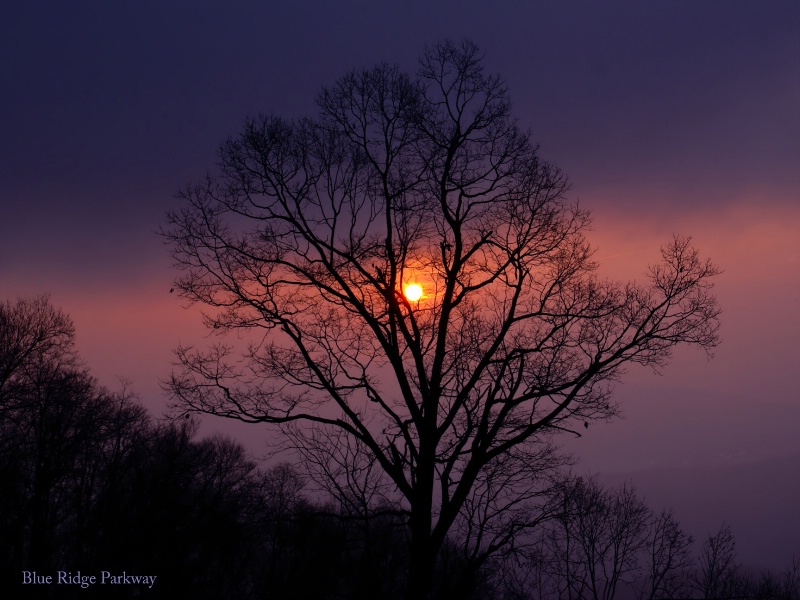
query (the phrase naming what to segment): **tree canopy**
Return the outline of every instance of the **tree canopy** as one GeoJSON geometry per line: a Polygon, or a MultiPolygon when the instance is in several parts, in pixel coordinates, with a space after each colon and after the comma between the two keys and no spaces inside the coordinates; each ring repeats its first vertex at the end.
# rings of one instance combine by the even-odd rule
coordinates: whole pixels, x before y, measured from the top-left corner
{"type": "Polygon", "coordinates": [[[568,177],[545,160],[513,116],[507,87],[499,76],[487,74],[475,44],[443,42],[426,49],[413,76],[390,64],[349,73],[319,93],[317,117],[294,120],[269,115],[247,120],[242,132],[221,145],[218,173],[180,193],[184,208],[171,214],[164,232],[181,273],[175,285],[183,297],[211,308],[205,322],[215,332],[249,331],[251,344],[240,354],[234,344],[178,348],[179,367],[167,385],[180,409],[281,426],[296,446],[342,458],[341,476],[370,473],[379,494],[407,516],[411,557],[407,597],[428,598],[437,554],[451,531],[467,531],[468,552],[477,564],[540,518],[531,479],[546,474],[560,461],[551,444],[552,434],[617,414],[610,387],[629,364],[663,367],[675,345],[692,344],[710,351],[717,343],[719,307],[710,290],[717,267],[702,259],[686,237],[675,237],[662,248],[662,261],[650,267],[646,284],[610,282],[597,277],[593,249],[585,237],[590,221],[588,212],[568,198],[568,177]],[[404,291],[410,283],[422,288],[419,299],[404,291]]]}

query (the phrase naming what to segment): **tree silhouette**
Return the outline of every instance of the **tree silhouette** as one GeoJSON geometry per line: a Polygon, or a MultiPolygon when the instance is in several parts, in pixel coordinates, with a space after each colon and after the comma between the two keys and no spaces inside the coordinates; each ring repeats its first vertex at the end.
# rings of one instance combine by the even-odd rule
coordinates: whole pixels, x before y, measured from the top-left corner
{"type": "Polygon", "coordinates": [[[649,537],[647,541],[646,576],[640,594],[641,600],[654,600],[658,598],[673,598],[689,596],[692,559],[689,548],[693,542],[693,538],[685,533],[675,519],[672,512],[664,511],[651,517],[649,537]]]}
{"type": "Polygon", "coordinates": [[[701,547],[696,583],[697,589],[703,598],[711,599],[739,596],[737,588],[741,582],[739,578],[739,566],[736,561],[735,539],[729,526],[723,524],[717,533],[708,536],[701,547]]]}
{"type": "Polygon", "coordinates": [[[20,404],[26,394],[27,382],[41,366],[54,363],[64,367],[77,367],[77,357],[74,350],[74,327],[69,317],[49,303],[49,299],[46,295],[31,299],[19,299],[14,305],[9,301],[0,302],[0,411],[14,409],[20,404]]]}
{"type": "Polygon", "coordinates": [[[560,597],[574,599],[613,600],[621,584],[632,584],[639,575],[641,552],[647,547],[648,527],[652,515],[641,498],[637,496],[633,487],[627,484],[616,490],[605,490],[593,479],[578,478],[564,482],[561,498],[562,510],[545,536],[544,547],[548,556],[548,570],[560,597]]]}
{"type": "MultiPolygon", "coordinates": [[[[179,367],[166,385],[179,408],[257,423],[298,424],[295,438],[348,444],[371,457],[408,519],[410,561],[406,595],[417,600],[430,597],[437,555],[467,507],[476,507],[497,464],[538,472],[542,448],[552,434],[616,415],[610,387],[629,363],[662,367],[677,344],[694,344],[708,350],[717,344],[718,305],[709,291],[716,267],[700,259],[687,238],[676,237],[662,249],[663,261],[649,269],[647,286],[598,280],[592,249],[583,235],[589,224],[588,212],[567,200],[568,180],[562,172],[545,161],[512,116],[507,88],[499,76],[485,74],[479,50],[470,42],[444,43],[425,49],[415,78],[388,64],[349,73],[318,95],[319,117],[291,121],[273,116],[247,120],[243,133],[221,145],[219,174],[180,193],[185,208],[170,214],[164,233],[182,275],[175,284],[182,298],[214,308],[205,323],[215,332],[247,331],[253,335],[240,357],[233,343],[177,349],[179,367]],[[422,287],[422,297],[414,300],[403,291],[411,282],[422,287]]],[[[476,557],[491,546],[484,537],[472,537],[476,557]]],[[[519,531],[527,523],[508,523],[519,531]]]]}
{"type": "MultiPolygon", "coordinates": [[[[262,541],[258,532],[260,497],[254,464],[246,459],[243,447],[221,437],[196,443],[192,438],[196,429],[191,420],[175,425],[154,426],[144,409],[126,390],[115,394],[98,385],[76,353],[74,331],[70,319],[43,297],[0,303],[0,358],[3,376],[3,404],[0,413],[0,576],[5,588],[17,584],[15,597],[103,597],[103,592],[74,586],[32,586],[19,583],[22,570],[50,574],[61,569],[97,574],[101,569],[138,570],[161,576],[158,588],[150,593],[153,598],[173,598],[185,592],[194,598],[255,597],[263,583],[252,575],[262,541]]],[[[116,591],[118,598],[140,597],[138,589],[116,591]]]]}

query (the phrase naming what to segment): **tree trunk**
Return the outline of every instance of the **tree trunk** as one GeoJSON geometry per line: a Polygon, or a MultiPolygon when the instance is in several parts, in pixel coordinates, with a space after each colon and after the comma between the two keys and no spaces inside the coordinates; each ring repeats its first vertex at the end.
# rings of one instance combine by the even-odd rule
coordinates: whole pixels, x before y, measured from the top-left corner
{"type": "Polygon", "coordinates": [[[422,527],[417,528],[412,525],[411,530],[410,558],[406,592],[406,600],[430,600],[432,596],[433,576],[436,553],[432,547],[432,541],[429,528],[425,532],[422,527]]]}
{"type": "Polygon", "coordinates": [[[406,600],[430,600],[432,596],[433,578],[435,562],[438,549],[434,547],[434,541],[432,537],[432,514],[434,462],[432,458],[432,453],[426,452],[421,443],[419,460],[409,526],[410,530],[410,548],[409,567],[406,592],[406,600]]]}

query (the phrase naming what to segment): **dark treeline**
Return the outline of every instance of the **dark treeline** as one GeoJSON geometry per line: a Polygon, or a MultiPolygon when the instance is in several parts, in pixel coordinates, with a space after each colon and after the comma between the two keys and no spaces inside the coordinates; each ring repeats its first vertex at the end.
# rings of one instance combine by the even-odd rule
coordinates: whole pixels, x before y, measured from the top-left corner
{"type": "MultiPolygon", "coordinates": [[[[303,462],[260,467],[248,458],[241,444],[220,436],[198,440],[196,423],[190,419],[155,421],[130,394],[100,388],[75,353],[75,331],[69,318],[43,298],[0,305],[0,590],[16,590],[14,597],[280,599],[389,599],[402,597],[408,563],[405,521],[385,500],[371,507],[318,495],[303,462]],[[158,576],[152,588],[142,585],[22,584],[24,571],[39,575],[121,573],[158,576]]],[[[458,599],[590,599],[727,598],[800,599],[800,563],[796,559],[784,574],[747,574],[736,561],[734,537],[726,526],[693,551],[693,542],[669,512],[654,513],[630,486],[607,491],[594,480],[566,476],[549,493],[548,518],[534,531],[476,565],[454,535],[441,554],[436,573],[436,597],[458,599]]]]}

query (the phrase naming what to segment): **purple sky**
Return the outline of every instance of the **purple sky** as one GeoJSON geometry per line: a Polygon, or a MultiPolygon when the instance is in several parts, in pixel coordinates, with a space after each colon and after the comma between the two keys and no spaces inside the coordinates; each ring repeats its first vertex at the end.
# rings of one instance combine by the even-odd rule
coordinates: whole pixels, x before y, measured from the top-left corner
{"type": "MultiPolygon", "coordinates": [[[[692,234],[701,251],[725,269],[718,282],[723,342],[710,363],[701,352],[680,351],[662,376],[633,368],[617,392],[626,418],[608,425],[598,424],[568,446],[581,458],[580,469],[602,473],[608,482],[632,477],[653,507],[670,506],[693,535],[702,538],[727,520],[737,537],[741,559],[781,569],[800,548],[800,273],[800,5],[796,2],[547,2],[353,2],[83,1],[4,1],[0,7],[0,299],[48,292],[75,320],[81,353],[103,384],[116,387],[116,376],[129,378],[149,409],[159,415],[165,403],[157,382],[169,373],[172,348],[181,342],[203,341],[197,310],[186,311],[169,292],[173,275],[166,250],[155,234],[178,188],[213,170],[218,143],[239,130],[245,116],[261,112],[295,116],[311,113],[317,90],[352,68],[394,61],[411,70],[425,43],[469,36],[485,50],[487,66],[507,77],[517,115],[541,145],[542,155],[560,166],[573,180],[572,194],[595,213],[594,239],[605,274],[622,279],[638,278],[673,233],[692,234]]],[[[263,429],[235,428],[255,450],[263,429]]]]}

